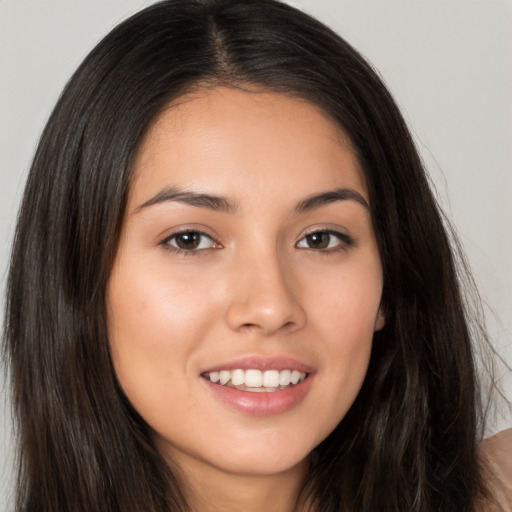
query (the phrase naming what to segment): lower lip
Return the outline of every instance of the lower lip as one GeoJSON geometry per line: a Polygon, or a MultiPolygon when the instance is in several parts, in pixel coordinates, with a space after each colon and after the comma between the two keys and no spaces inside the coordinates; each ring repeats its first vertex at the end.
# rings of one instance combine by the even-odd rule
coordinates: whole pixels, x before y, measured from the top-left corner
{"type": "Polygon", "coordinates": [[[310,388],[313,380],[313,375],[309,374],[307,378],[300,383],[281,391],[267,392],[258,392],[242,391],[235,388],[215,384],[208,380],[203,378],[202,379],[208,388],[217,399],[234,409],[245,414],[255,416],[266,416],[280,414],[285,412],[295,407],[304,399],[310,388]]]}

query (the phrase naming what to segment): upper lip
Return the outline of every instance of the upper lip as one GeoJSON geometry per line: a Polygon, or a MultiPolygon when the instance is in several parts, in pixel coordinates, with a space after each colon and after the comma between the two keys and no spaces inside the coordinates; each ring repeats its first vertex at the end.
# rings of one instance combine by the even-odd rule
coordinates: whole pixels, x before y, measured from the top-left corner
{"type": "Polygon", "coordinates": [[[203,370],[201,373],[210,373],[225,370],[246,369],[257,369],[262,371],[271,370],[295,370],[306,373],[311,373],[314,371],[313,367],[292,357],[286,356],[272,356],[250,355],[232,359],[222,363],[216,364],[203,370]]]}

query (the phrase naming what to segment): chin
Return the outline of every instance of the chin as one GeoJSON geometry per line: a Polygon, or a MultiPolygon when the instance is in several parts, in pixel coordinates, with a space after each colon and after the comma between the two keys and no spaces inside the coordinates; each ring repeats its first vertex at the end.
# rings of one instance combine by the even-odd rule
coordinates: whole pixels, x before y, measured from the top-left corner
{"type": "Polygon", "coordinates": [[[262,453],[255,453],[236,460],[222,460],[216,468],[222,471],[242,476],[273,476],[290,472],[303,471],[307,469],[309,457],[309,453],[302,457],[292,457],[293,453],[272,454],[262,453]]]}

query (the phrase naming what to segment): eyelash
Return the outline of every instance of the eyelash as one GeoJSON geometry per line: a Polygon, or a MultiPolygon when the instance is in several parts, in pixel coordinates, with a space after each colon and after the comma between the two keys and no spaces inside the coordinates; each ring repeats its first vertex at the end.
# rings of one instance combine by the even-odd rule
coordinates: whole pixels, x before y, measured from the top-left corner
{"type": "MultiPolygon", "coordinates": [[[[197,255],[207,249],[220,249],[222,246],[206,233],[199,230],[189,229],[171,234],[158,243],[165,249],[174,253],[184,255],[197,255]],[[211,240],[212,247],[200,248],[186,249],[171,245],[171,241],[183,235],[198,235],[202,238],[205,237],[211,240]]],[[[331,229],[319,229],[306,234],[296,243],[296,247],[300,248],[299,244],[308,238],[317,235],[326,235],[337,238],[339,243],[332,247],[317,249],[310,247],[303,247],[306,249],[313,250],[316,252],[326,254],[343,251],[347,250],[355,245],[354,239],[348,235],[331,229]]],[[[330,238],[329,244],[333,241],[330,238]]],[[[199,245],[202,244],[200,240],[199,245]]]]}
{"type": "MultiPolygon", "coordinates": [[[[355,246],[355,242],[353,238],[346,234],[335,230],[329,229],[320,229],[312,231],[306,234],[297,242],[296,247],[301,242],[309,237],[322,234],[323,235],[329,235],[329,237],[334,237],[338,239],[339,243],[333,247],[329,247],[321,249],[317,249],[315,252],[326,254],[336,252],[345,251],[354,246],[355,246]]],[[[311,251],[316,249],[308,247],[311,251]]]]}
{"type": "Polygon", "coordinates": [[[186,229],[175,233],[163,239],[159,244],[165,249],[171,252],[183,255],[196,255],[200,253],[206,249],[216,249],[221,248],[221,244],[217,243],[211,236],[204,232],[199,230],[193,229],[186,229]],[[196,248],[192,249],[186,249],[171,245],[171,241],[176,238],[185,235],[198,235],[202,238],[206,237],[208,239],[212,241],[212,247],[204,248],[200,249],[196,248]]]}

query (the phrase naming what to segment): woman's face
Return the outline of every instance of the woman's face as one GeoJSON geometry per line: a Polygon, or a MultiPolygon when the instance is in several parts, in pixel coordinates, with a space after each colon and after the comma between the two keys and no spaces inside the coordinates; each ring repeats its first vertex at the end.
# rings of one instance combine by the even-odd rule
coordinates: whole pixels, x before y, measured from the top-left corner
{"type": "Polygon", "coordinates": [[[316,108],[303,101],[276,94],[215,87],[180,100],[161,113],[144,140],[136,160],[121,237],[108,288],[108,323],[114,368],[126,396],[152,429],[161,453],[185,468],[265,475],[297,469],[313,448],[335,428],[356,398],[367,369],[374,331],[385,322],[379,310],[382,288],[381,264],[370,217],[369,201],[361,169],[348,140],[338,127],[316,108]]]}

